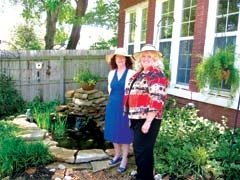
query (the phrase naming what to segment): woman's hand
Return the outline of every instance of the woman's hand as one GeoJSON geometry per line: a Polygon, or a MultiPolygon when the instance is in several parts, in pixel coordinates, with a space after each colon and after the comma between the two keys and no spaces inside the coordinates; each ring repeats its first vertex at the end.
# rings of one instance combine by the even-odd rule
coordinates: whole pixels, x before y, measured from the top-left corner
{"type": "Polygon", "coordinates": [[[148,133],[149,129],[151,125],[151,121],[145,121],[141,128],[141,130],[144,134],[148,133]]]}
{"type": "Polygon", "coordinates": [[[152,122],[155,117],[157,113],[158,112],[148,112],[148,114],[146,120],[143,125],[142,124],[141,130],[144,134],[148,133],[150,127],[152,122]]]}

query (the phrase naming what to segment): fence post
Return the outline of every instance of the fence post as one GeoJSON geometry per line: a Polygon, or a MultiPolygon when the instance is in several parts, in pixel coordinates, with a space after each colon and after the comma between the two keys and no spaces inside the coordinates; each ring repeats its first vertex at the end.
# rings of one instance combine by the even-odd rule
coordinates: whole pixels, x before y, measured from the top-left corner
{"type": "Polygon", "coordinates": [[[64,64],[64,56],[60,56],[60,77],[59,84],[60,86],[59,90],[60,98],[61,103],[63,104],[65,100],[65,92],[64,81],[65,77],[64,64]]]}

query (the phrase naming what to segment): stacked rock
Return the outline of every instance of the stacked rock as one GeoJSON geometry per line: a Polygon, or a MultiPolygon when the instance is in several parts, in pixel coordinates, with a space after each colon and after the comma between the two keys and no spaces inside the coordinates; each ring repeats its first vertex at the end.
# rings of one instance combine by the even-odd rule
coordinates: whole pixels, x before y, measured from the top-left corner
{"type": "Polygon", "coordinates": [[[108,97],[108,94],[104,94],[103,92],[96,89],[91,90],[87,91],[81,88],[79,89],[67,91],[65,94],[65,97],[67,101],[67,105],[63,106],[59,106],[57,109],[58,112],[64,112],[64,114],[80,116],[85,116],[95,120],[104,120],[105,113],[105,109],[108,97]]]}

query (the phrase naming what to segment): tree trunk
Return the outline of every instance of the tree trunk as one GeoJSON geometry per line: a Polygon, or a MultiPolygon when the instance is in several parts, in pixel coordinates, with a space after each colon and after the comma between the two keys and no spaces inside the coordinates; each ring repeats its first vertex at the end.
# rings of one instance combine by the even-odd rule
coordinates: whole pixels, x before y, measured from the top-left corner
{"type": "MultiPolygon", "coordinates": [[[[56,25],[58,20],[58,16],[61,9],[60,5],[53,11],[47,10],[47,17],[46,34],[44,38],[45,40],[45,49],[53,49],[54,45],[54,39],[56,32],[56,25]]],[[[63,3],[67,0],[62,0],[61,3],[63,3]]]]}
{"type": "MultiPolygon", "coordinates": [[[[81,25],[79,24],[73,24],[71,34],[69,38],[69,43],[68,41],[67,49],[76,49],[78,43],[80,38],[81,25]]],[[[76,9],[76,19],[79,19],[84,16],[88,5],[88,0],[75,0],[77,6],[76,9]]]]}

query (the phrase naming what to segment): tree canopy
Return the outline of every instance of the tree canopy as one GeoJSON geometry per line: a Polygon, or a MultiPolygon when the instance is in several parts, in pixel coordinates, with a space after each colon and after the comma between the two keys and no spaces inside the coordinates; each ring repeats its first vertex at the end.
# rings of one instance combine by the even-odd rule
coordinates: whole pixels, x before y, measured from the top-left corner
{"type": "MultiPolygon", "coordinates": [[[[116,31],[117,27],[118,16],[119,6],[119,0],[96,0],[96,6],[89,10],[88,9],[88,0],[42,0],[38,1],[34,0],[10,0],[13,4],[18,3],[22,5],[23,9],[22,16],[29,27],[33,26],[46,27],[45,36],[44,34],[45,49],[53,49],[54,45],[59,44],[64,44],[67,40],[67,49],[75,49],[80,41],[80,34],[82,25],[90,25],[104,27],[116,31]],[[69,34],[64,32],[64,27],[71,26],[71,33],[69,34]]],[[[90,2],[93,3],[93,1],[90,2]]]]}

